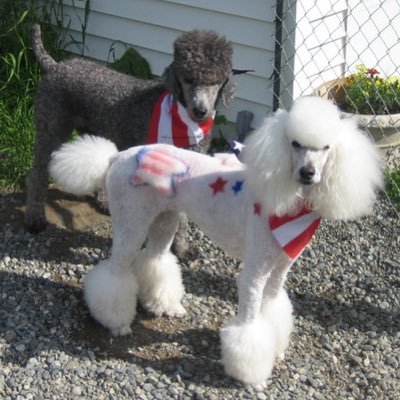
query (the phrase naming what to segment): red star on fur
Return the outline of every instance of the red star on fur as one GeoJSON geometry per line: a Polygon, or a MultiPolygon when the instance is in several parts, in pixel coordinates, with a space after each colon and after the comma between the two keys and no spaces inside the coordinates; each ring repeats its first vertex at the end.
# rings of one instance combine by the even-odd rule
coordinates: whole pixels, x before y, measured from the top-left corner
{"type": "Polygon", "coordinates": [[[257,215],[261,215],[261,204],[257,202],[258,203],[254,203],[253,208],[254,206],[254,214],[257,215]]]}
{"type": "Polygon", "coordinates": [[[224,192],[225,190],[225,186],[228,181],[220,177],[218,177],[213,183],[209,184],[209,185],[213,191],[213,195],[215,196],[218,192],[224,192]]]}

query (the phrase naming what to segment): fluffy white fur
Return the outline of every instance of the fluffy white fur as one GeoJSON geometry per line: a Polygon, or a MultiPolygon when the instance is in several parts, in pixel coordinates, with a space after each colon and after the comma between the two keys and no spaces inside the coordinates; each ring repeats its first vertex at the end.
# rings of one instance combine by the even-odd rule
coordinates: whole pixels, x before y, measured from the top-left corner
{"type": "Polygon", "coordinates": [[[178,261],[174,255],[170,253],[165,253],[152,258],[147,257],[145,249],[142,253],[142,259],[135,262],[138,285],[139,290],[138,295],[144,307],[156,315],[159,316],[163,314],[174,317],[179,317],[184,315],[186,311],[180,303],[184,293],[178,261]]]}
{"type": "Polygon", "coordinates": [[[275,327],[266,319],[260,316],[244,324],[239,317],[233,318],[226,326],[221,329],[222,362],[225,368],[225,372],[229,375],[247,384],[257,385],[262,384],[271,373],[273,367],[276,338],[275,327]]]}
{"type": "MultiPolygon", "coordinates": [[[[350,121],[341,119],[337,107],[321,98],[305,97],[295,104],[290,112],[280,111],[266,121],[247,141],[243,164],[228,157],[211,157],[165,145],[141,146],[116,154],[112,145],[103,139],[85,136],[74,143],[64,145],[54,154],[50,171],[55,180],[68,191],[83,193],[105,182],[109,198],[113,227],[113,246],[110,260],[100,263],[86,278],[85,297],[92,315],[115,334],[127,333],[134,318],[136,297],[155,314],[180,315],[184,312],[181,302],[183,287],[176,259],[168,252],[176,230],[179,212],[183,210],[213,240],[231,255],[243,260],[243,268],[238,279],[239,303],[238,315],[221,330],[222,362],[227,373],[246,383],[261,384],[269,377],[276,357],[282,357],[288,345],[293,323],[291,304],[283,288],[285,277],[293,261],[282,249],[274,238],[267,223],[269,214],[294,213],[305,206],[311,207],[323,217],[339,219],[356,218],[371,211],[377,190],[382,184],[381,163],[378,151],[366,136],[350,121]],[[171,190],[165,191],[165,175],[161,193],[157,175],[147,174],[145,182],[133,179],[139,167],[140,154],[159,152],[177,162],[179,172],[184,164],[188,166],[188,176],[171,177],[171,190]],[[255,213],[253,206],[262,203],[262,215],[255,213]],[[94,162],[88,154],[97,154],[94,162]]],[[[164,166],[154,161],[155,171],[164,166]]],[[[168,173],[174,170],[173,160],[168,169],[168,173]]]]}
{"type": "Polygon", "coordinates": [[[281,289],[275,297],[269,298],[268,295],[262,305],[261,314],[275,329],[275,340],[274,355],[282,360],[284,357],[284,353],[289,345],[290,335],[293,329],[293,308],[289,298],[285,290],[281,289]]]}
{"type": "Polygon", "coordinates": [[[377,148],[371,145],[370,139],[359,131],[353,119],[341,119],[338,109],[329,102],[317,97],[303,97],[295,104],[290,112],[280,110],[253,135],[248,140],[243,157],[248,169],[253,188],[263,200],[264,207],[271,213],[283,214],[295,212],[304,199],[325,219],[352,219],[370,213],[375,197],[375,188],[382,186],[381,156],[377,148]],[[293,140],[305,147],[320,150],[327,146],[330,154],[323,168],[322,178],[318,185],[314,185],[308,193],[304,193],[304,186],[293,178],[293,140]]]}
{"type": "Polygon", "coordinates": [[[112,157],[118,154],[117,147],[111,141],[105,140],[98,140],[93,136],[86,135],[85,140],[79,141],[79,154],[76,154],[76,148],[67,143],[62,145],[59,152],[54,152],[52,156],[52,163],[49,167],[55,177],[63,177],[63,185],[67,188],[70,193],[81,195],[90,194],[103,187],[104,183],[105,173],[108,169],[112,160],[112,157]],[[70,174],[71,164],[74,167],[75,174],[70,174]],[[85,174],[79,174],[79,171],[85,171],[85,174]],[[97,149],[93,153],[93,147],[97,149]]]}
{"type": "Polygon", "coordinates": [[[85,279],[85,299],[92,315],[95,319],[103,325],[109,328],[114,335],[125,335],[131,332],[130,324],[136,315],[137,297],[138,287],[132,270],[127,269],[120,271],[114,269],[108,260],[99,263],[96,268],[89,272],[85,279]]]}

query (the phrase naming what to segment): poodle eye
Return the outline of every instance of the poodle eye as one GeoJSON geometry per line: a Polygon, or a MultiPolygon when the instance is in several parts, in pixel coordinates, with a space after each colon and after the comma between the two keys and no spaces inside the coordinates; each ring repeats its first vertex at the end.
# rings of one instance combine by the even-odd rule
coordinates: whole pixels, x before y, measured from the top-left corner
{"type": "Polygon", "coordinates": [[[188,84],[189,85],[193,84],[194,80],[191,78],[184,78],[184,83],[188,84]]]}
{"type": "Polygon", "coordinates": [[[291,145],[295,148],[299,148],[301,147],[300,143],[296,141],[292,141],[291,145]]]}
{"type": "Polygon", "coordinates": [[[328,145],[327,145],[323,147],[323,150],[329,150],[330,146],[328,145]]]}

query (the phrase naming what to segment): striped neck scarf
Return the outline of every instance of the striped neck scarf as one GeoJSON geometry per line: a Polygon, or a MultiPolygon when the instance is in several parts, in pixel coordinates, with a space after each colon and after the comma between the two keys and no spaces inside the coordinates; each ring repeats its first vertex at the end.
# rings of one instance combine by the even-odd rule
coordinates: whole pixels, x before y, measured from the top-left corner
{"type": "Polygon", "coordinates": [[[280,217],[273,215],[269,217],[269,225],[272,233],[284,252],[292,259],[296,259],[306,246],[313,236],[320,223],[321,218],[317,213],[307,208],[303,208],[300,212],[295,215],[285,215],[280,217]]]}
{"type": "Polygon", "coordinates": [[[214,117],[202,123],[196,123],[190,118],[184,106],[173,98],[174,97],[166,90],[162,92],[156,103],[152,112],[148,134],[146,144],[158,143],[171,144],[180,147],[187,147],[198,144],[202,140],[210,133],[214,121],[214,117]]]}

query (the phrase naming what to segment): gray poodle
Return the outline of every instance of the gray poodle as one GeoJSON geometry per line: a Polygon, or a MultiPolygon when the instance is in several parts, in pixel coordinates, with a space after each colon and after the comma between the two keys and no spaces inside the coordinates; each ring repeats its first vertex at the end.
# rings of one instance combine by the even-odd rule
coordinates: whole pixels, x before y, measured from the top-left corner
{"type": "Polygon", "coordinates": [[[196,30],[182,34],[174,43],[174,60],[165,70],[161,80],[143,80],[114,71],[100,64],[80,58],[73,58],[58,63],[44,50],[39,24],[33,27],[33,50],[40,65],[46,73],[39,84],[35,100],[36,112],[36,140],[33,167],[27,182],[27,204],[25,218],[26,229],[31,232],[41,232],[47,225],[44,208],[47,194],[48,178],[48,166],[52,152],[69,139],[74,128],[80,133],[89,133],[104,137],[114,142],[120,150],[145,143],[153,107],[162,92],[166,89],[185,107],[190,119],[199,123],[208,119],[213,115],[217,104],[220,99],[226,107],[235,90],[232,67],[232,44],[214,32],[196,30]]]}

